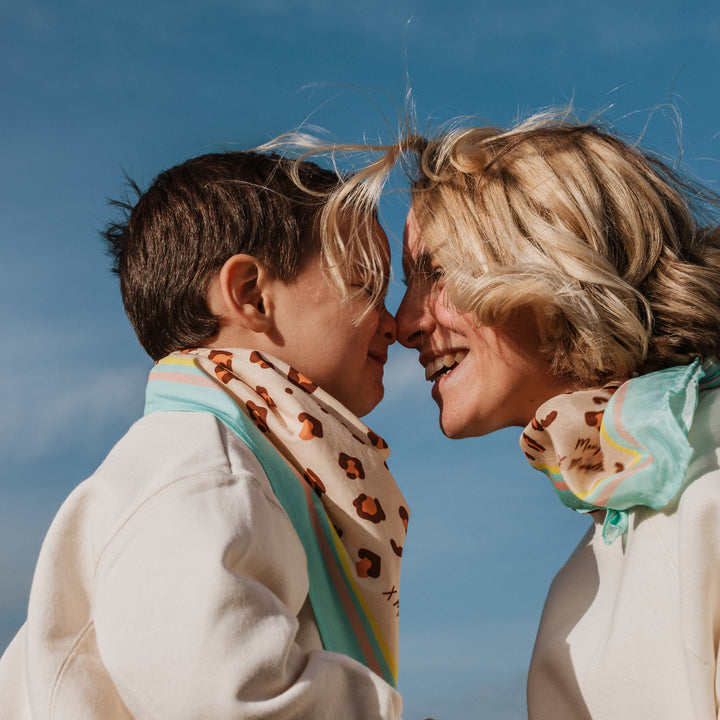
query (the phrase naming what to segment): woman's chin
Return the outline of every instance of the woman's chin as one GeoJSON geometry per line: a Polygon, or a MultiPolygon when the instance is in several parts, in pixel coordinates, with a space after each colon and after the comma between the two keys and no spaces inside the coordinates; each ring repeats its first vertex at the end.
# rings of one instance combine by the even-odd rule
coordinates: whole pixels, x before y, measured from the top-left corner
{"type": "Polygon", "coordinates": [[[464,427],[462,423],[458,423],[457,418],[447,416],[447,413],[444,414],[441,406],[440,410],[439,421],[441,430],[445,436],[451,439],[461,439],[473,436],[474,434],[468,428],[464,427]]]}
{"type": "Polygon", "coordinates": [[[451,439],[459,439],[484,436],[515,423],[503,423],[493,416],[489,418],[475,415],[466,416],[457,412],[451,412],[448,407],[438,403],[440,409],[439,422],[441,430],[445,436],[451,439]]]}

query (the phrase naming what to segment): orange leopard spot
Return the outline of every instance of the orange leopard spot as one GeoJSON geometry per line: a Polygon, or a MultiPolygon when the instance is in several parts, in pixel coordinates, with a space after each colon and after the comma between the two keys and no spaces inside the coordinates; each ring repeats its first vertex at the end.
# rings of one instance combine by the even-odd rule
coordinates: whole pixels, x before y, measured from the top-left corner
{"type": "Polygon", "coordinates": [[[215,372],[219,380],[225,384],[229,383],[233,379],[234,375],[222,366],[216,366],[215,372]]]}
{"type": "Polygon", "coordinates": [[[398,512],[404,527],[407,532],[409,516],[409,512],[404,506],[400,506],[398,512]]]}
{"type": "Polygon", "coordinates": [[[357,573],[359,577],[369,577],[377,579],[380,575],[381,569],[381,557],[367,549],[362,548],[358,552],[358,557],[360,558],[355,565],[357,573]]]}
{"type": "Polygon", "coordinates": [[[308,468],[307,467],[303,475],[304,478],[316,493],[318,496],[322,496],[326,491],[324,484],[320,478],[315,472],[308,468]]]}
{"type": "Polygon", "coordinates": [[[260,353],[256,351],[252,351],[249,358],[251,362],[259,365],[263,369],[269,369],[274,367],[271,363],[266,360],[260,353]]]}
{"type": "Polygon", "coordinates": [[[301,389],[308,393],[314,393],[318,386],[308,378],[290,366],[288,374],[288,380],[301,389]]]}
{"type": "Polygon", "coordinates": [[[377,524],[385,520],[386,516],[378,498],[372,498],[362,493],[352,501],[357,511],[358,516],[377,524]]]}
{"type": "Polygon", "coordinates": [[[269,408],[277,408],[276,404],[265,387],[257,386],[255,389],[257,393],[264,401],[269,408]]]}
{"type": "Polygon", "coordinates": [[[246,405],[250,418],[256,425],[261,432],[266,433],[270,430],[267,424],[267,409],[256,404],[251,401],[247,401],[246,405]]]}
{"type": "Polygon", "coordinates": [[[298,420],[302,421],[302,426],[298,434],[301,439],[306,440],[310,440],[314,438],[323,438],[323,428],[321,422],[307,413],[303,412],[298,415],[298,420]]]}
{"type": "Polygon", "coordinates": [[[232,358],[233,360],[233,354],[229,352],[221,350],[212,350],[207,357],[218,364],[225,364],[229,368],[231,368],[232,358]]]}
{"type": "Polygon", "coordinates": [[[603,411],[589,411],[585,413],[585,421],[588,426],[593,427],[599,428],[601,424],[603,413],[603,411]]]}
{"type": "Polygon", "coordinates": [[[215,373],[219,380],[226,384],[233,379],[232,366],[233,354],[222,350],[214,350],[209,353],[208,358],[215,363],[215,373]]]}
{"type": "Polygon", "coordinates": [[[525,442],[530,448],[539,452],[544,452],[545,448],[538,442],[529,436],[525,433],[523,433],[522,438],[525,442]]]}
{"type": "Polygon", "coordinates": [[[361,480],[365,478],[363,466],[360,459],[350,456],[343,452],[339,453],[339,466],[344,470],[347,477],[354,480],[360,479],[361,480]]]}
{"type": "Polygon", "coordinates": [[[370,441],[374,447],[381,449],[387,449],[388,446],[384,439],[379,436],[375,433],[373,431],[369,430],[367,434],[370,441]]]}

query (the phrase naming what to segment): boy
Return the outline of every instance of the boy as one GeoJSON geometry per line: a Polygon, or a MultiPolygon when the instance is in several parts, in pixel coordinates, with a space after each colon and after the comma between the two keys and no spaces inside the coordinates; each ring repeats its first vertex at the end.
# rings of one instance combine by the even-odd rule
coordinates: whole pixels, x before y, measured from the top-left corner
{"type": "Polygon", "coordinates": [[[399,718],[401,702],[395,688],[399,565],[408,514],[403,499],[385,465],[388,446],[357,419],[380,402],[386,349],[395,339],[395,323],[383,305],[389,262],[388,242],[374,218],[348,210],[333,215],[327,201],[343,188],[337,176],[308,162],[292,163],[276,156],[251,153],[221,153],[198,157],[160,174],[123,221],[106,229],[127,313],[143,346],[156,362],[148,384],[145,412],[92,477],[72,492],[50,528],[38,561],[26,622],[0,661],[0,705],[7,720],[104,718],[399,718]]]}

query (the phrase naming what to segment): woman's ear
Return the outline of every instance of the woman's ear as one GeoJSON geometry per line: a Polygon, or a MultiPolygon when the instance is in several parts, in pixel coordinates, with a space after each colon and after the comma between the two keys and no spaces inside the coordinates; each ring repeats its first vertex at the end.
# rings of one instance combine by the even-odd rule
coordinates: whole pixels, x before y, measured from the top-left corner
{"type": "Polygon", "coordinates": [[[228,259],[221,268],[218,278],[219,289],[224,303],[224,315],[227,321],[233,324],[237,323],[255,333],[267,333],[271,327],[271,320],[268,310],[267,292],[269,275],[264,265],[251,255],[237,254],[228,259]]]}

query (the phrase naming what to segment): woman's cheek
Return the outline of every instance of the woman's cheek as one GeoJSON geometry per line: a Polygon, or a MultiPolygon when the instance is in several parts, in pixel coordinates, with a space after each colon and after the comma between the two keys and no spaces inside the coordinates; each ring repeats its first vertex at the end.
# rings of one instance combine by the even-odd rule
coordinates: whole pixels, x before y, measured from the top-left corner
{"type": "Polygon", "coordinates": [[[461,319],[464,317],[450,300],[444,287],[442,289],[433,293],[432,305],[437,322],[441,325],[450,329],[455,330],[459,323],[462,325],[461,319]]]}

